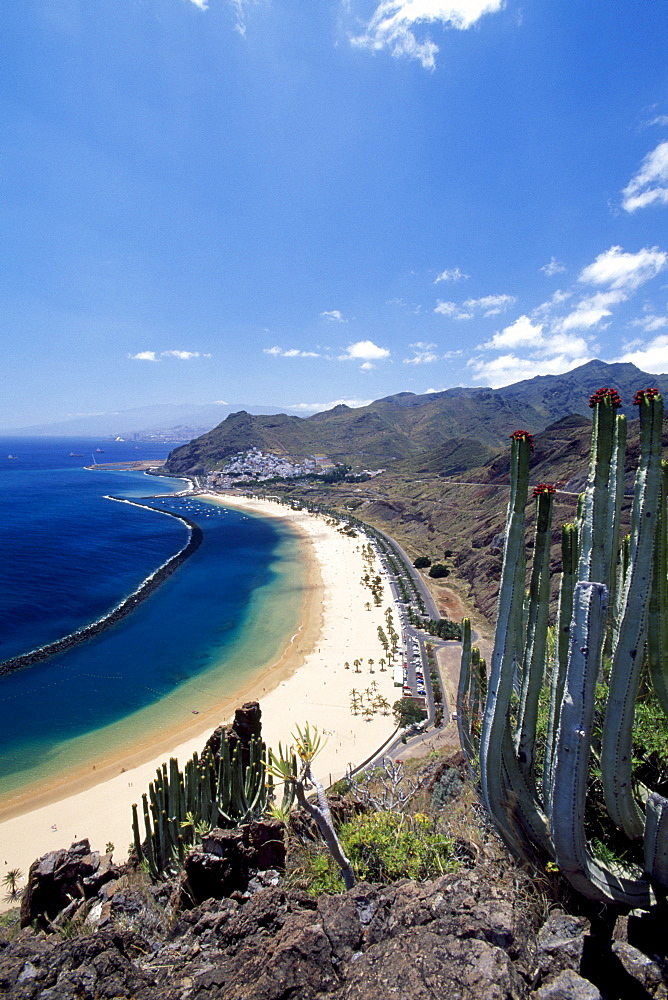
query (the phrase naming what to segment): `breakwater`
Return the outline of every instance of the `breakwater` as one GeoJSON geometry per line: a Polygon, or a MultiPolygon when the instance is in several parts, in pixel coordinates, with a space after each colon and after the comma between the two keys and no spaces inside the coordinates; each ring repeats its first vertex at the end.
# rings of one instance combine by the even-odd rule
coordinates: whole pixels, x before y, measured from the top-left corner
{"type": "Polygon", "coordinates": [[[0,662],[0,675],[5,675],[44,660],[52,656],[65,651],[96,636],[126,616],[159,587],[161,583],[174,573],[176,569],[198,549],[203,539],[202,529],[188,517],[172,511],[164,510],[123,498],[109,495],[106,499],[141,507],[176,518],[184,523],[190,531],[189,539],[184,547],[167,560],[143,581],[140,586],[102,617],[62,638],[25,653],[0,662]]]}

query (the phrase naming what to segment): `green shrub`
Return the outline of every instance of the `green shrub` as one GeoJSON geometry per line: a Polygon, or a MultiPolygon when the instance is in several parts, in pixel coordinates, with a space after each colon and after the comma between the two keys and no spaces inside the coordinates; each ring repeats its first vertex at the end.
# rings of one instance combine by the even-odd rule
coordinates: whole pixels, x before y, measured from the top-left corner
{"type": "MultiPolygon", "coordinates": [[[[424,814],[406,815],[394,812],[375,812],[356,816],[339,827],[338,835],[359,881],[388,883],[403,878],[421,881],[436,878],[447,872],[456,870],[457,864],[453,855],[453,840],[440,832],[430,818],[424,814]]],[[[343,892],[344,887],[337,868],[329,855],[324,852],[309,856],[309,892],[314,895],[343,892]]]]}
{"type": "Polygon", "coordinates": [[[394,718],[398,727],[405,727],[421,721],[425,718],[427,714],[423,707],[414,699],[408,697],[397,700],[392,707],[394,718]]]}
{"type": "Polygon", "coordinates": [[[431,565],[431,561],[430,557],[426,556],[419,556],[414,560],[413,564],[415,568],[421,569],[429,567],[431,565]]]}
{"type": "Polygon", "coordinates": [[[440,563],[435,563],[430,567],[429,572],[429,576],[432,578],[444,578],[449,576],[450,571],[444,564],[440,563]]]}

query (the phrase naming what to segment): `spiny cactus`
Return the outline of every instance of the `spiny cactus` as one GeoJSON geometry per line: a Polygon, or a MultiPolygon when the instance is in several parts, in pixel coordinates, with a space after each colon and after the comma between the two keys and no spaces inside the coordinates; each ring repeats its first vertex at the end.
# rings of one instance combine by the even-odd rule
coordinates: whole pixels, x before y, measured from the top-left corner
{"type": "MultiPolygon", "coordinates": [[[[668,473],[661,461],[662,399],[656,389],[640,391],[634,401],[640,410],[640,454],[631,513],[631,533],[628,542],[619,540],[627,421],[615,412],[622,403],[615,389],[604,388],[589,399],[594,413],[591,457],[587,488],[578,506],[576,523],[563,526],[562,565],[554,656],[548,664],[547,649],[552,488],[542,484],[536,488],[536,532],[528,603],[524,606],[526,562],[524,509],[527,503],[530,436],[524,430],[511,436],[511,485],[495,641],[479,748],[481,786],[485,803],[509,846],[523,857],[539,854],[553,858],[575,887],[589,898],[648,908],[655,899],[653,884],[668,887],[668,801],[645,788],[636,799],[632,769],[632,731],[643,661],[645,656],[658,700],[668,715],[668,519],[665,508],[668,491],[668,473]],[[597,682],[605,677],[610,663],[600,759],[605,804],[612,820],[629,839],[644,839],[644,870],[631,875],[595,858],[587,842],[584,817],[597,682]],[[539,776],[535,754],[538,699],[549,683],[549,710],[543,767],[539,776]]],[[[470,758],[476,753],[475,701],[472,696],[470,626],[465,621],[458,708],[463,747],[470,758]]]]}
{"type": "MultiPolygon", "coordinates": [[[[245,765],[241,743],[237,743],[231,754],[228,739],[222,738],[218,763],[208,749],[200,758],[195,752],[182,773],[175,758],[157,770],[156,777],[142,797],[145,838],[140,835],[137,805],[132,806],[133,835],[135,851],[140,862],[145,861],[152,877],[157,878],[176,861],[183,861],[186,850],[198,841],[202,834],[215,827],[230,828],[259,818],[272,808],[274,796],[273,778],[267,768],[267,750],[260,739],[251,739],[249,745],[249,761],[245,765]]],[[[284,782],[281,814],[287,815],[294,800],[294,786],[289,782],[284,782]]],[[[296,760],[292,765],[292,772],[296,774],[296,760]]]]}

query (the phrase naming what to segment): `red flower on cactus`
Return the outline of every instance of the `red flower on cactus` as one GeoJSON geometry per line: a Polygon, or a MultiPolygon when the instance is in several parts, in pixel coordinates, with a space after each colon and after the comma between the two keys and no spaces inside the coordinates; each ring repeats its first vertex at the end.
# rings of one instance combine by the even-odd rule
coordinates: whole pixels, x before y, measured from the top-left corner
{"type": "Polygon", "coordinates": [[[532,495],[533,498],[536,498],[542,495],[548,495],[556,493],[556,489],[553,485],[544,483],[539,483],[534,489],[532,495]]]}
{"type": "Polygon", "coordinates": [[[647,389],[637,391],[633,401],[633,405],[640,406],[645,399],[650,399],[660,394],[658,388],[647,388],[647,389]]]}
{"type": "Polygon", "coordinates": [[[530,432],[523,430],[517,430],[510,435],[511,440],[516,440],[518,441],[527,440],[530,446],[530,450],[534,450],[534,440],[533,436],[530,432]]]}
{"type": "Polygon", "coordinates": [[[599,388],[590,398],[589,403],[589,408],[594,408],[597,404],[602,402],[604,399],[609,398],[613,408],[620,408],[622,405],[622,401],[620,395],[614,388],[608,387],[599,388]]]}

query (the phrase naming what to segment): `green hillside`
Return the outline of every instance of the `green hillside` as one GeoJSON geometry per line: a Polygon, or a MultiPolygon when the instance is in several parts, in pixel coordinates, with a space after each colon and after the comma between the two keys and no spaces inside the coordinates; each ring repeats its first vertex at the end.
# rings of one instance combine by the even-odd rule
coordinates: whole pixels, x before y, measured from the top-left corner
{"type": "MultiPolygon", "coordinates": [[[[451,586],[476,608],[481,622],[493,623],[500,575],[509,480],[509,448],[505,446],[481,466],[446,476],[438,468],[439,453],[435,452],[400,463],[365,484],[336,484],[272,483],[269,491],[293,500],[329,506],[342,514],[349,512],[394,537],[412,558],[426,554],[434,561],[445,561],[451,573],[445,584],[451,586]]],[[[557,486],[551,566],[555,575],[560,567],[561,524],[573,519],[579,494],[586,481],[590,448],[591,422],[577,413],[561,419],[536,435],[530,473],[532,486],[545,481],[557,486]]],[[[626,463],[627,473],[626,493],[631,495],[638,456],[638,426],[635,420],[630,424],[626,463]]],[[[533,505],[528,512],[527,541],[531,544],[533,529],[533,505]]],[[[668,455],[668,417],[664,426],[664,447],[668,455]]],[[[440,589],[434,586],[437,602],[440,589]]],[[[260,483],[253,491],[262,492],[260,483]]]]}
{"type": "Polygon", "coordinates": [[[510,433],[521,426],[535,433],[561,417],[573,413],[588,414],[587,398],[602,385],[614,386],[626,401],[627,416],[634,417],[631,401],[636,390],[652,384],[668,395],[668,376],[647,375],[631,364],[612,364],[594,360],[564,375],[539,377],[497,390],[481,388],[458,388],[422,395],[402,393],[375,401],[367,406],[353,409],[343,404],[305,419],[283,414],[254,416],[242,411],[231,415],[211,431],[171,452],[166,464],[170,472],[197,474],[221,468],[229,456],[253,447],[276,454],[304,457],[326,453],[334,462],[346,462],[357,468],[378,468],[430,454],[429,462],[439,462],[438,449],[443,449],[443,473],[479,466],[492,451],[504,446],[510,433]]]}

